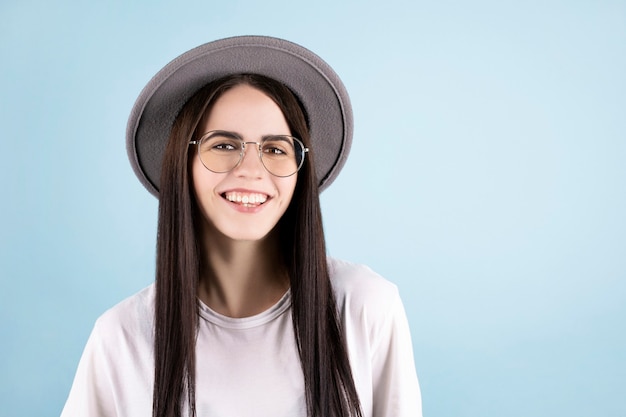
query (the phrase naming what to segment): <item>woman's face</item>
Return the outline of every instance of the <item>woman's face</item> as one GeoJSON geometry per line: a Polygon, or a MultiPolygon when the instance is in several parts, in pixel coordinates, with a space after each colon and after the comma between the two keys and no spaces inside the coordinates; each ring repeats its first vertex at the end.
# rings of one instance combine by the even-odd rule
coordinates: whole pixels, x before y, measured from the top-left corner
{"type": "MultiPolygon", "coordinates": [[[[215,173],[205,168],[196,151],[192,160],[192,176],[195,195],[201,212],[206,222],[208,233],[219,233],[231,239],[241,241],[251,241],[263,239],[276,225],[288,207],[296,187],[297,174],[283,178],[274,176],[265,169],[259,157],[258,148],[253,144],[248,144],[243,158],[239,165],[228,173],[215,173]]],[[[248,85],[238,85],[228,90],[219,97],[199,127],[201,133],[218,130],[236,133],[247,142],[260,142],[265,135],[291,135],[290,130],[283,114],[278,106],[264,93],[248,85]]]]}

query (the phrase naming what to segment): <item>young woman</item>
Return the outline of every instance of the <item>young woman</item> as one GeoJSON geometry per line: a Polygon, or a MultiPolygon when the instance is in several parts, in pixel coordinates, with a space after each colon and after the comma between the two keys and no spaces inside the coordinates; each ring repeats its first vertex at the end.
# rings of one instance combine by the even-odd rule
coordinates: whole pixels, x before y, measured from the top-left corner
{"type": "Polygon", "coordinates": [[[209,43],[180,56],[159,72],[143,90],[131,114],[128,127],[128,153],[138,177],[159,200],[156,283],[114,307],[98,319],[83,354],[62,417],[119,416],[328,417],[421,417],[421,401],[407,320],[396,287],[367,268],[326,257],[318,192],[330,184],[344,163],[350,146],[352,123],[349,99],[340,80],[326,63],[306,49],[284,40],[264,37],[236,37],[209,43]]]}

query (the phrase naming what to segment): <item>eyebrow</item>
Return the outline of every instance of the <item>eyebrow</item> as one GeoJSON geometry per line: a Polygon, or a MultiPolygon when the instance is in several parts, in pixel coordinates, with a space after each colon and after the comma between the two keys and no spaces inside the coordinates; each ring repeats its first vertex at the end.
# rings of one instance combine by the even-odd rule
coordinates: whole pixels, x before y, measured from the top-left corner
{"type": "Polygon", "coordinates": [[[211,137],[218,135],[225,136],[230,138],[234,138],[238,139],[243,140],[243,136],[235,132],[223,130],[213,130],[210,136],[211,137]]]}
{"type": "MultiPolygon", "coordinates": [[[[220,135],[225,136],[231,138],[239,139],[245,142],[246,141],[242,135],[236,132],[224,130],[214,130],[210,136],[211,137],[216,135],[220,135]]],[[[261,141],[269,138],[274,138],[278,137],[286,141],[288,140],[285,138],[291,138],[291,135],[283,134],[268,134],[261,136],[261,141]]]]}

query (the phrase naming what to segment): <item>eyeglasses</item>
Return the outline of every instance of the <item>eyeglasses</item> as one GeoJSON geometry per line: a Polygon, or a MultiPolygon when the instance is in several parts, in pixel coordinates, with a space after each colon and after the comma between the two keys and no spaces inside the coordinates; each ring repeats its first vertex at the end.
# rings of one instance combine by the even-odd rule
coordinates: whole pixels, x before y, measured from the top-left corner
{"type": "Polygon", "coordinates": [[[278,177],[288,177],[294,174],[302,167],[305,156],[309,149],[304,147],[303,143],[297,138],[285,135],[273,135],[264,137],[260,142],[254,142],[244,141],[237,133],[216,130],[204,133],[199,139],[190,141],[189,145],[198,145],[198,154],[203,165],[209,170],[216,173],[226,173],[237,167],[243,159],[247,145],[256,145],[259,151],[258,155],[265,169],[271,174],[278,177]]]}

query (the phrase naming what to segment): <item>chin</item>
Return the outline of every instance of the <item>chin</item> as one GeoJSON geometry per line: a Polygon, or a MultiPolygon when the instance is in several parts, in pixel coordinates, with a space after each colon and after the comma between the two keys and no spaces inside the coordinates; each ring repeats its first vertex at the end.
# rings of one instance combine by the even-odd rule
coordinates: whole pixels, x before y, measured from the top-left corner
{"type": "Polygon", "coordinates": [[[249,228],[245,230],[240,229],[234,230],[233,229],[227,230],[223,229],[219,231],[227,238],[233,241],[238,242],[259,242],[264,241],[273,236],[276,229],[277,228],[273,227],[259,230],[252,230],[249,228]]]}

